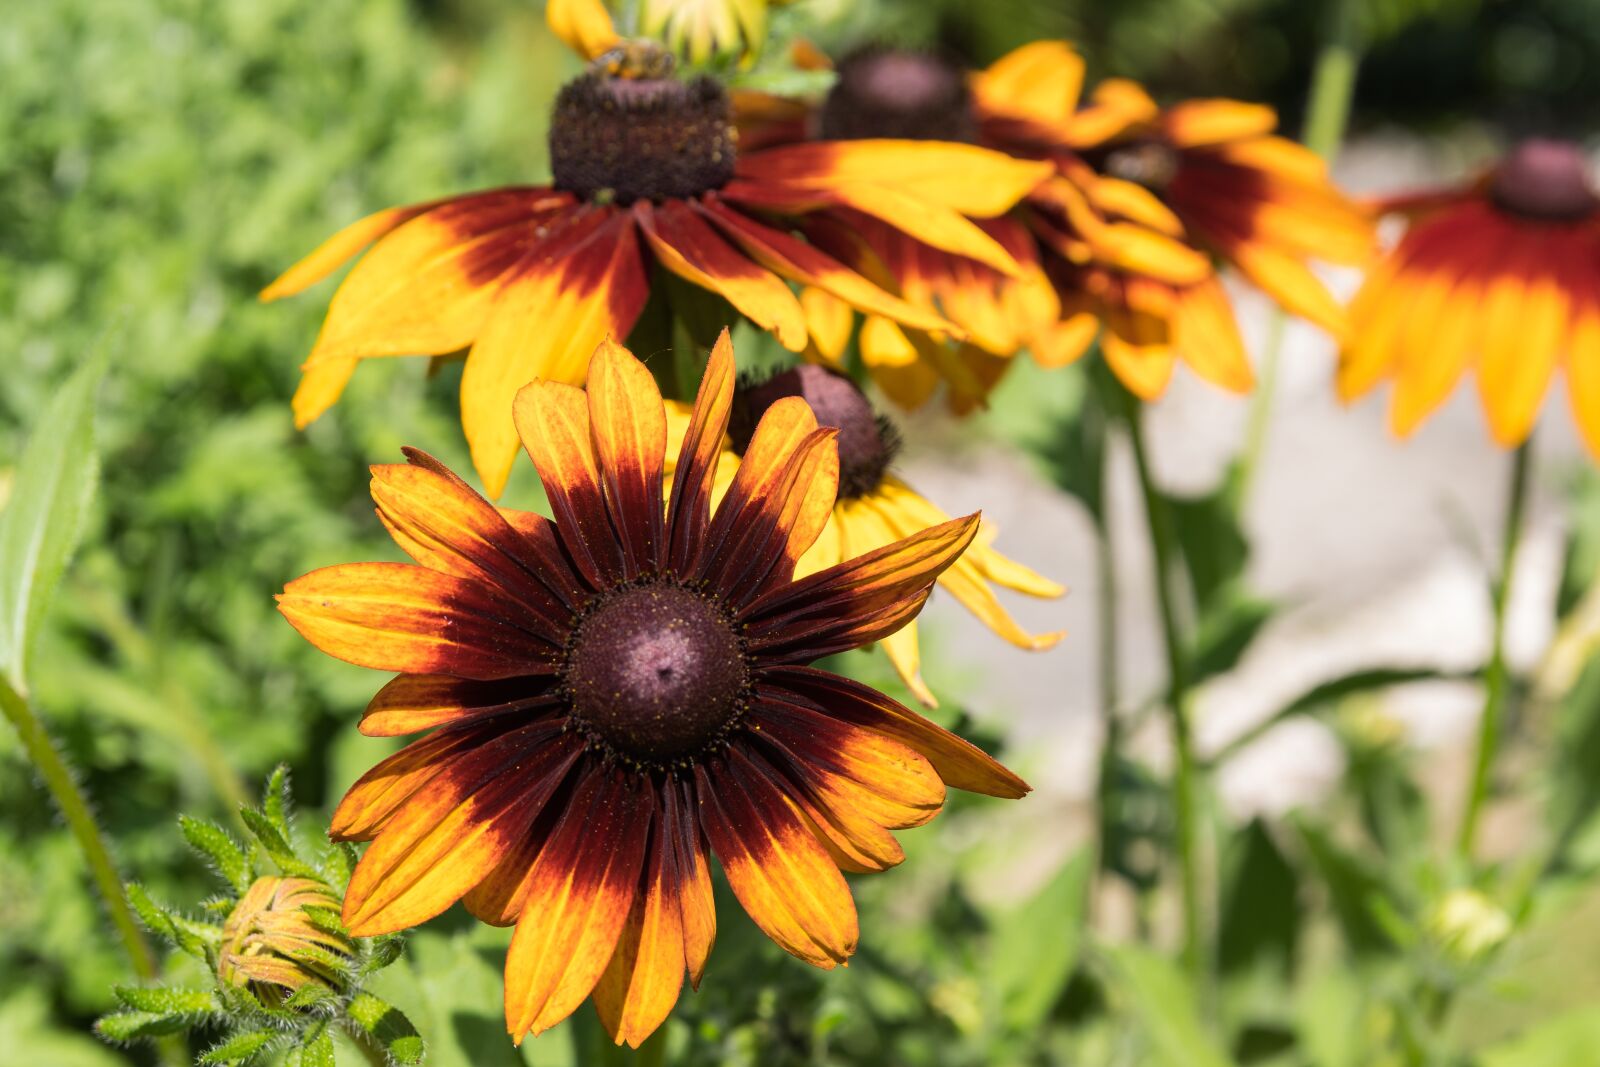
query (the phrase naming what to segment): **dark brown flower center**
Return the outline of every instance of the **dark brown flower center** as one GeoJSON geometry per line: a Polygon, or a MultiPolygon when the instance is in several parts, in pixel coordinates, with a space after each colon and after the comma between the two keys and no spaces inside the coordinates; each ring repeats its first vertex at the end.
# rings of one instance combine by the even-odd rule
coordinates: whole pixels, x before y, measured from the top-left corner
{"type": "Polygon", "coordinates": [[[749,679],[748,663],[731,614],[713,599],[667,579],[653,579],[609,591],[581,617],[569,645],[565,673],[574,718],[592,740],[625,760],[662,768],[685,761],[718,742],[741,714],[749,679]]]}
{"type": "Polygon", "coordinates": [[[704,76],[685,83],[670,77],[619,77],[598,66],[563,87],[557,97],[550,126],[549,145],[554,186],[583,197],[627,204],[642,199],[689,198],[720,187],[732,179],[735,162],[735,135],[728,98],[719,84],[704,76]]]}
{"type": "Polygon", "coordinates": [[[810,405],[820,426],[837,427],[840,468],[839,499],[851,499],[877,490],[900,447],[899,436],[887,419],[876,414],[865,396],[850,379],[815,365],[802,365],[756,384],[742,383],[738,391],[728,429],[738,452],[743,452],[764,412],[782,397],[799,396],[810,405]]]}
{"type": "Polygon", "coordinates": [[[1491,183],[1491,194],[1496,204],[1507,212],[1528,218],[1553,221],[1569,221],[1584,218],[1600,208],[1600,201],[1590,183],[1586,159],[1580,148],[1571,142],[1545,139],[1532,139],[1519,144],[1496,168],[1491,183]]]}
{"type": "Polygon", "coordinates": [[[837,67],[837,81],[824,102],[820,116],[820,133],[826,140],[893,138],[971,142],[977,138],[970,93],[961,66],[944,57],[921,52],[871,47],[851,54],[837,67]]]}
{"type": "Polygon", "coordinates": [[[1106,153],[1100,168],[1107,175],[1138,184],[1154,192],[1160,193],[1168,187],[1176,176],[1181,161],[1176,150],[1162,140],[1143,139],[1118,146],[1106,153]]]}

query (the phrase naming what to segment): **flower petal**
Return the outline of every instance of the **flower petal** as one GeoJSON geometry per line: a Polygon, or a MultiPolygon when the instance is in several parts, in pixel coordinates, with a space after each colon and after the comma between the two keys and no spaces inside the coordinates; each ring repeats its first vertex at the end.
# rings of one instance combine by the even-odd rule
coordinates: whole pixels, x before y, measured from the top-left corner
{"type": "Polygon", "coordinates": [[[782,345],[794,352],[804,348],[806,340],[805,317],[798,301],[784,281],[761,264],[735,250],[685,202],[667,201],[654,208],[648,200],[639,200],[631,208],[658,261],[672,273],[701,288],[719,294],[756,325],[775,334],[782,345]]]}
{"type": "Polygon", "coordinates": [[[622,544],[626,577],[659,570],[666,552],[663,476],[667,429],[662,397],[652,375],[628,350],[608,339],[601,344],[590,363],[587,393],[590,430],[606,507],[622,544]]]}
{"type": "Polygon", "coordinates": [[[406,222],[444,202],[437,200],[418,204],[388,208],[372,213],[341,229],[306,256],[288,269],[259,293],[259,300],[269,302],[298,293],[326,277],[363,248],[406,222]]]}
{"type": "Polygon", "coordinates": [[[540,223],[571,206],[572,197],[541,187],[499,189],[455,199],[413,218],[379,241],[357,264],[336,291],[308,365],[354,357],[446,353],[471,345],[494,301],[502,276],[541,242],[540,223]]]}
{"type": "Polygon", "coordinates": [[[809,830],[791,802],[769,778],[735,747],[722,759],[695,766],[700,819],[735,894],[751,918],[780,947],[806,962],[827,970],[847,960],[855,951],[859,934],[853,898],[837,866],[809,830]]]}
{"type": "Polygon", "coordinates": [[[329,833],[334,840],[345,841],[371,840],[406,800],[463,755],[471,752],[511,729],[513,724],[500,720],[460,729],[440,730],[408,745],[376,765],[353,784],[332,814],[329,833]]]}
{"type": "Polygon", "coordinates": [[[594,60],[621,41],[601,0],[547,0],[546,7],[547,24],[553,33],[583,59],[594,60]]]}
{"type": "Polygon", "coordinates": [[[515,427],[538,470],[553,512],[560,540],[589,584],[596,589],[607,588],[623,574],[623,559],[607,513],[589,422],[589,405],[585,392],[569,385],[548,381],[534,381],[521,389],[514,400],[515,427]]]}
{"type": "Polygon", "coordinates": [[[763,669],[759,682],[786,690],[794,699],[832,717],[893,738],[924,755],[947,784],[971,792],[1012,799],[1026,795],[1031,789],[1025,782],[974,745],[940,727],[866,685],[812,667],[792,666],[763,669]]]}
{"type": "Polygon", "coordinates": [[[1268,106],[1226,99],[1196,99],[1174,105],[1163,113],[1161,123],[1175,147],[1189,148],[1257,137],[1272,133],[1277,124],[1276,112],[1268,106]]]}
{"type": "Polygon", "coordinates": [[[290,582],[278,599],[279,610],[306,639],[330,655],[361,666],[416,674],[441,673],[481,680],[554,673],[560,648],[537,636],[543,625],[526,607],[487,586],[409,564],[363,563],[323,568],[290,582]]]}
{"type": "Polygon", "coordinates": [[[710,522],[712,491],[735,391],[734,357],[728,331],[724,329],[711,351],[691,416],[676,458],[668,510],[670,533],[670,567],[679,575],[693,572],[710,522]]]}
{"type": "Polygon", "coordinates": [[[530,725],[506,734],[467,753],[411,796],[384,826],[354,871],[344,901],[344,922],[355,936],[372,936],[415,926],[444,911],[484,877],[523,836],[582,751],[582,740],[564,735],[560,723],[552,721],[530,725]]]}
{"type": "Polygon", "coordinates": [[[462,421],[475,464],[491,498],[502,492],[518,447],[510,400],[523,385],[535,379],[582,384],[594,349],[607,337],[626,337],[643,307],[649,287],[631,217],[605,208],[593,209],[542,244],[535,254],[520,263],[506,280],[468,356],[461,383],[462,421]]]}
{"type": "Polygon", "coordinates": [[[821,647],[842,652],[841,639],[861,637],[863,621],[870,621],[870,629],[883,631],[865,639],[874,641],[898,628],[883,629],[893,620],[892,613],[903,606],[918,610],[935,580],[967,548],[978,530],[979,516],[975,514],[933,527],[907,538],[776,589],[757,600],[742,615],[751,649],[764,657],[796,657],[821,647]]]}
{"type": "Polygon", "coordinates": [[[505,1008],[508,1031],[518,1043],[529,1032],[538,1034],[564,1019],[589,995],[611,959],[637,892],[652,807],[651,797],[628,771],[596,767],[579,783],[562,818],[530,871],[528,890],[506,960],[505,1008]]]}
{"type": "Polygon", "coordinates": [[[1077,109],[1085,72],[1084,59],[1066,41],[1035,41],[1013,50],[982,71],[972,75],[970,81],[976,105],[985,112],[1016,117],[1048,127],[1069,122],[1077,109]]]}
{"type": "Polygon", "coordinates": [[[387,684],[370,700],[359,725],[360,732],[368,736],[402,736],[442,726],[459,726],[513,713],[526,713],[558,703],[554,680],[550,676],[511,678],[493,682],[479,682],[442,675],[401,674],[387,684]]]}

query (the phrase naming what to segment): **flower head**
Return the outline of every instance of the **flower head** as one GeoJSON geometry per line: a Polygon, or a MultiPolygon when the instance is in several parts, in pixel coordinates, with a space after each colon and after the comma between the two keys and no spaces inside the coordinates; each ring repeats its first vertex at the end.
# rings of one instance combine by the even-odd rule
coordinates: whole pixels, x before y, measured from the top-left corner
{"type": "Polygon", "coordinates": [[[1409,435],[1442,403],[1465,373],[1474,371],[1491,434],[1504,447],[1519,445],[1531,431],[1556,368],[1564,366],[1574,418],[1591,453],[1600,457],[1600,200],[1579,147],[1568,142],[1533,140],[1521,144],[1494,166],[1464,184],[1384,201],[1379,208],[1409,220],[1403,237],[1371,273],[1350,307],[1352,328],[1341,357],[1337,388],[1346,401],[1362,396],[1384,380],[1394,381],[1389,423],[1396,435],[1409,435]]]}
{"type": "Polygon", "coordinates": [[[216,972],[222,983],[237,987],[249,986],[264,1003],[273,1004],[311,984],[329,988],[343,979],[338,964],[347,961],[354,953],[352,942],[343,933],[318,924],[313,917],[317,910],[336,916],[341,901],[327,884],[307,878],[264,876],[253,881],[224,920],[216,972]]]}
{"type": "MultiPolygon", "coordinates": [[[[751,431],[763,414],[785,398],[800,397],[811,407],[820,425],[838,430],[839,492],[829,522],[796,567],[802,577],[950,520],[946,514],[891,472],[902,442],[892,423],[878,412],[850,379],[819,366],[805,365],[760,381],[746,380],[736,389],[726,445],[713,490],[715,500],[732,484],[741,457],[751,445],[751,431]]],[[[995,585],[1040,598],[1058,598],[1066,591],[1059,585],[996,552],[991,545],[995,530],[981,526],[973,545],[938,578],[938,584],[998,635],[1017,647],[1038,651],[1055,646],[1062,633],[1030,634],[1015,621],[994,594],[995,585]]],[[[912,620],[880,642],[902,680],[925,705],[936,706],[937,699],[921,677],[917,623],[912,620]]],[[[690,412],[681,405],[669,405],[669,436],[682,435],[690,423],[690,412]]]]}
{"type": "Polygon", "coordinates": [[[1229,303],[1210,260],[1217,255],[1290,311],[1342,334],[1343,312],[1306,265],[1310,258],[1359,265],[1371,254],[1372,220],[1331,185],[1323,161],[1303,147],[1273,134],[1277,118],[1270,108],[1226,100],[1194,100],[1162,110],[1136,82],[1114,78],[1099,85],[1081,107],[1082,62],[1063,41],[1024,45],[977,76],[974,85],[982,122],[982,142],[1018,155],[1049,159],[1057,166],[1058,179],[1040,185],[1028,199],[1035,234],[1046,251],[1045,267],[1062,295],[1064,324],[1088,315],[1103,321],[1102,347],[1109,364],[1128,388],[1145,399],[1161,394],[1178,359],[1208,381],[1236,392],[1251,388],[1253,377],[1229,303]]]}
{"type": "Polygon", "coordinates": [[[506,964],[506,1024],[515,1038],[556,1025],[590,995],[615,1038],[636,1045],[668,1016],[686,973],[698,985],[716,929],[708,864],[715,853],[749,916],[785,950],[822,968],[845,962],[858,943],[855,909],[839,870],[880,871],[904,858],[890,831],[927,822],[941,807],[946,783],[999,796],[1021,797],[1027,785],[980,751],[868,687],[808,666],[812,660],[886,637],[916,615],[937,577],[955,562],[978,531],[977,515],[939,525],[799,580],[794,568],[828,524],[841,471],[835,437],[799,398],[778,399],[760,419],[727,492],[713,510],[713,484],[735,393],[732,353],[725,334],[714,349],[666,491],[667,414],[650,373],[620,345],[602,343],[588,369],[588,391],[538,379],[516,396],[516,425],[544,483],[555,518],[498,510],[431,458],[411,451],[409,464],[374,468],[373,490],[381,518],[416,565],[372,563],[325,568],[290,583],[279,603],[290,623],[323,651],[363,666],[402,672],[373,699],[361,726],[370,735],[430,732],[362,777],[337,808],[331,830],[342,840],[371,840],[344,899],[344,921],[359,935],[419,924],[461,899],[480,920],[517,926],[506,964]]]}
{"type": "Polygon", "coordinates": [[[857,310],[916,327],[962,333],[947,317],[894,295],[798,234],[808,224],[863,216],[1004,273],[1019,269],[1004,246],[968,218],[1001,214],[1040,178],[1039,166],[968,146],[884,141],[809,144],[738,154],[727,93],[711,78],[679,79],[669,53],[646,41],[618,41],[598,3],[551,6],[552,23],[593,62],[557,95],[549,131],[552,180],[548,185],[511,187],[380,211],[342,230],[263,291],[264,300],[293,294],[324,277],[371,243],[337,291],[293,402],[298,425],[309,424],[336,401],[361,358],[468,351],[461,386],[462,422],[475,465],[491,497],[501,492],[518,446],[510,402],[517,388],[535,378],[580,384],[587,368],[586,355],[605,337],[627,338],[662,272],[716,295],[794,352],[808,343],[806,313],[788,283],[812,287],[857,310]]]}

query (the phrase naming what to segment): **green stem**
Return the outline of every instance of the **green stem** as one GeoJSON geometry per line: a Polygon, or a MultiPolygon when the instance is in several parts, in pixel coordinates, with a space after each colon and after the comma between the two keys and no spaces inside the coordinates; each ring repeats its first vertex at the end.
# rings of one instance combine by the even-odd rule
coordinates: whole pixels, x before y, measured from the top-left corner
{"type": "MultiPolygon", "coordinates": [[[[1314,63],[1302,140],[1307,147],[1331,163],[1346,134],[1361,55],[1351,0],[1330,0],[1328,33],[1314,63]]],[[[1246,441],[1236,485],[1236,506],[1241,510],[1247,499],[1263,452],[1277,387],[1286,320],[1285,312],[1274,311],[1262,359],[1260,381],[1253,396],[1246,441]]]]}
{"type": "Polygon", "coordinates": [[[1179,630],[1177,607],[1170,580],[1176,566],[1175,539],[1166,501],[1153,482],[1141,419],[1140,401],[1124,390],[1125,417],[1145,507],[1154,558],[1154,576],[1168,670],[1168,705],[1176,763],[1173,781],[1174,818],[1181,883],[1184,940],[1183,959],[1199,991],[1205,990],[1206,951],[1202,929],[1198,848],[1198,815],[1195,793],[1196,765],[1188,718],[1188,657],[1179,630]]]}
{"type": "Polygon", "coordinates": [[[156,960],[139,927],[125,896],[122,883],[103,837],[86,800],[67,765],[26,700],[5,679],[0,679],[0,709],[15,727],[25,751],[55,801],[84,855],[95,883],[137,975],[145,982],[153,981],[158,975],[156,960]]]}
{"type": "Polygon", "coordinates": [[[1462,860],[1471,861],[1484,803],[1488,793],[1494,759],[1499,745],[1509,679],[1504,654],[1504,633],[1516,553],[1522,532],[1532,455],[1532,438],[1519,447],[1514,454],[1506,504],[1499,574],[1493,589],[1491,650],[1484,677],[1486,696],[1480,724],[1476,755],[1459,832],[1457,851],[1462,860]]]}

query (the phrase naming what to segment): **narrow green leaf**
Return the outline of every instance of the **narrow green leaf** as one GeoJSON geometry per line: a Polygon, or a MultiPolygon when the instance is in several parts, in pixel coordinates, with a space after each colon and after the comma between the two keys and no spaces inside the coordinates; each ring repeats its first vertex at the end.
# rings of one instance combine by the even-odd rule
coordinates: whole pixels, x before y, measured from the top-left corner
{"type": "Polygon", "coordinates": [[[219,874],[238,892],[245,892],[253,879],[250,865],[246,853],[224,829],[208,821],[182,815],[179,819],[181,831],[190,845],[211,860],[219,874]]]}
{"type": "Polygon", "coordinates": [[[314,867],[300,860],[287,839],[272,819],[260,810],[246,807],[240,809],[240,816],[246,826],[257,839],[263,849],[283,873],[313,878],[321,877],[314,867]]]}
{"type": "Polygon", "coordinates": [[[181,1032],[191,1024],[189,1018],[181,1014],[168,1014],[139,1011],[128,1011],[110,1014],[99,1019],[95,1025],[97,1033],[109,1040],[122,1042],[167,1035],[181,1032]]]}
{"type": "Polygon", "coordinates": [[[1377,952],[1390,947],[1392,940],[1374,916],[1374,901],[1383,898],[1387,892],[1380,874],[1369,864],[1340,846],[1321,828],[1303,819],[1294,819],[1293,823],[1317,872],[1326,886],[1333,909],[1349,945],[1358,954],[1377,952]]]}
{"type": "Polygon", "coordinates": [[[1354,672],[1316,685],[1292,700],[1266,719],[1237,736],[1206,762],[1212,765],[1220,764],[1289,718],[1336,706],[1345,698],[1412,682],[1464,677],[1430,668],[1374,668],[1354,672]]]}
{"type": "Polygon", "coordinates": [[[331,1034],[326,1026],[317,1029],[313,1035],[309,1037],[301,1047],[300,1064],[304,1067],[336,1067],[334,1046],[331,1034]]]}
{"type": "Polygon", "coordinates": [[[25,693],[28,656],[37,628],[81,533],[97,479],[98,465],[94,437],[94,401],[104,369],[104,360],[96,357],[78,370],[46,406],[21,457],[8,503],[0,514],[0,674],[8,678],[16,692],[25,693]]]}
{"type": "Polygon", "coordinates": [[[128,901],[141,922],[153,933],[175,943],[177,936],[172,919],[167,909],[155,902],[139,882],[126,883],[125,890],[128,901]]]}
{"type": "Polygon", "coordinates": [[[265,786],[263,798],[263,813],[286,841],[291,841],[293,837],[290,821],[291,815],[291,804],[289,780],[289,770],[286,764],[279,764],[272,771],[265,786]]]}
{"type": "Polygon", "coordinates": [[[237,1064],[246,1062],[267,1049],[277,1040],[283,1037],[280,1032],[269,1030],[257,1030],[234,1035],[208,1050],[198,1057],[197,1062],[202,1065],[237,1064]]]}
{"type": "Polygon", "coordinates": [[[137,1011],[162,1014],[199,1014],[216,1010],[219,1006],[213,994],[208,991],[169,987],[119,986],[114,989],[115,996],[126,1006],[137,1011]]]}
{"type": "Polygon", "coordinates": [[[1226,871],[1218,938],[1218,963],[1224,972],[1242,971],[1264,961],[1287,980],[1292,970],[1301,918],[1298,878],[1261,820],[1253,820],[1243,832],[1230,838],[1224,861],[1226,871]]]}
{"type": "Polygon", "coordinates": [[[1069,858],[1041,890],[1020,906],[994,918],[988,977],[999,999],[1005,1024],[1012,1033],[1028,1034],[1045,1021],[1073,975],[1081,946],[1089,876],[1094,866],[1090,850],[1084,850],[1069,858]]]}
{"type": "Polygon", "coordinates": [[[1231,1067],[1232,1061],[1216,1044],[1202,1022],[1196,1001],[1196,993],[1171,961],[1144,948],[1129,945],[1106,948],[1103,953],[1110,966],[1110,984],[1126,1001],[1150,1044],[1154,1062],[1174,1067],[1231,1067]]]}

